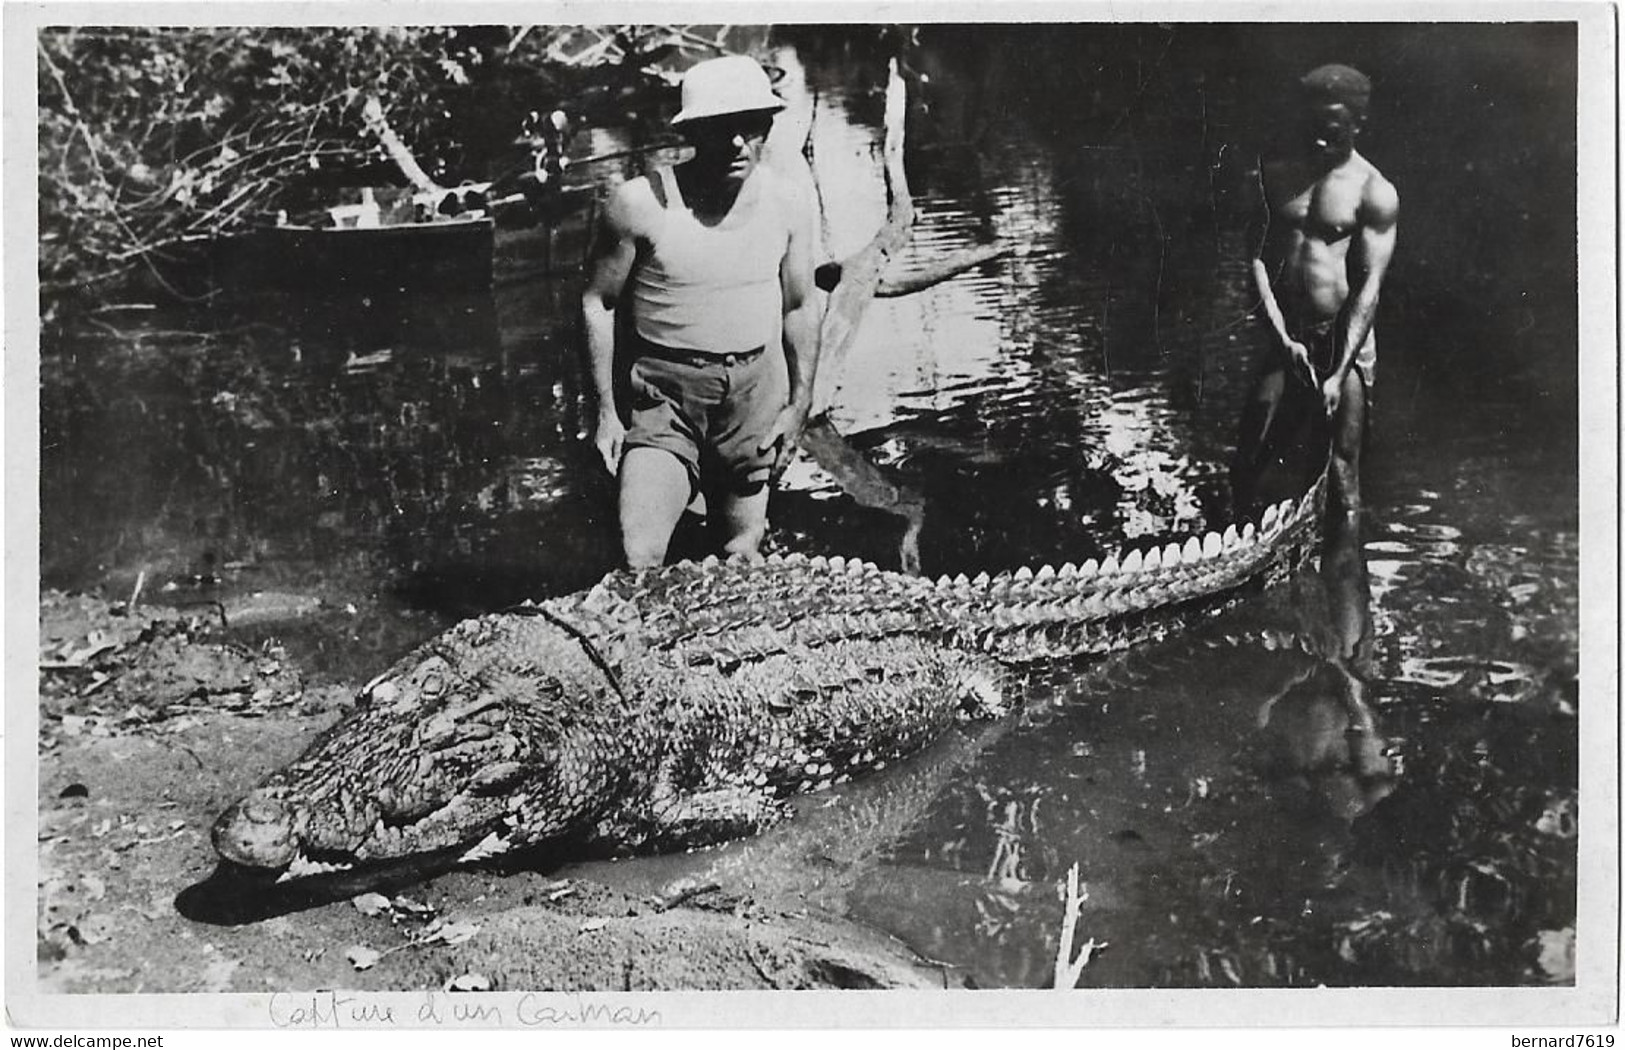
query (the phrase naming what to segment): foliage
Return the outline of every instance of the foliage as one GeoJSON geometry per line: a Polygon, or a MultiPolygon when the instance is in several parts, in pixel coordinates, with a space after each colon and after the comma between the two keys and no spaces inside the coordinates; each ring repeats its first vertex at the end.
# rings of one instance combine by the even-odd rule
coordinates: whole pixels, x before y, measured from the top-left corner
{"type": "Polygon", "coordinates": [[[41,280],[47,291],[119,277],[189,243],[239,228],[298,182],[332,169],[353,169],[378,159],[378,143],[365,132],[360,110],[370,96],[380,100],[389,123],[409,142],[444,142],[455,101],[473,88],[494,54],[486,32],[448,27],[242,28],[46,28],[38,37],[41,280]]]}
{"type": "Polygon", "coordinates": [[[386,122],[433,178],[443,182],[489,174],[485,169],[513,147],[527,112],[567,105],[573,123],[616,121],[670,93],[670,74],[655,67],[662,61],[688,62],[751,42],[734,27],[632,26],[488,26],[436,27],[80,27],[44,29],[38,36],[41,280],[47,293],[105,284],[143,268],[163,281],[165,259],[245,225],[322,187],[378,181],[363,174],[375,164],[399,181],[363,111],[375,99],[386,122]]]}

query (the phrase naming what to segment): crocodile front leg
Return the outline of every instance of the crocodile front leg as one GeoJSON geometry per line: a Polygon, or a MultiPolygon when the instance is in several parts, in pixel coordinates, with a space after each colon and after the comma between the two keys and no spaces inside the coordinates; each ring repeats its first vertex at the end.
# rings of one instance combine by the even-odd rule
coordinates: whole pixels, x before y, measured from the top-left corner
{"type": "Polygon", "coordinates": [[[960,719],[993,717],[1005,711],[1001,667],[985,656],[947,649],[926,638],[901,636],[806,647],[725,669],[717,666],[689,667],[676,652],[666,669],[637,684],[646,704],[643,718],[660,723],[664,749],[641,800],[599,826],[597,837],[630,848],[695,846],[760,832],[786,813],[782,800],[793,794],[821,790],[917,751],[960,719]]]}

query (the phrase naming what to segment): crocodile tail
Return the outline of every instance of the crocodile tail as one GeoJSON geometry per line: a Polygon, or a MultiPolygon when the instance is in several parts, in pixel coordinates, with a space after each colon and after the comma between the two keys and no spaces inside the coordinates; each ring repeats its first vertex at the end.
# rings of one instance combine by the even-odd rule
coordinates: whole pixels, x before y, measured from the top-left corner
{"type": "Polygon", "coordinates": [[[1271,585],[1296,571],[1316,551],[1326,486],[1325,472],[1300,499],[1283,501],[1265,509],[1257,520],[1150,548],[1126,548],[1097,561],[987,576],[942,578],[935,582],[937,615],[947,636],[960,646],[987,653],[1009,664],[1107,653],[1162,636],[1224,608],[1249,589],[1271,585]]]}

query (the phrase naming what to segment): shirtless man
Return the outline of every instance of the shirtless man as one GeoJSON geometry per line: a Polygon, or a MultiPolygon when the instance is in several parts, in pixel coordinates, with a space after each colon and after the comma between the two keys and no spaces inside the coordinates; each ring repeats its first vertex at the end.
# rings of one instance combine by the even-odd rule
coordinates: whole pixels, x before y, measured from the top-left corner
{"type": "Polygon", "coordinates": [[[695,150],[691,159],[620,185],[608,200],[592,273],[583,300],[588,351],[599,408],[594,441],[607,469],[619,476],[619,514],[625,560],[633,568],[663,564],[674,528],[695,495],[705,490],[727,533],[726,553],[757,557],[765,533],[770,483],[791,455],[809,408],[818,351],[818,322],[812,289],[815,212],[787,180],[759,162],[775,112],[783,107],[761,66],[746,56],[728,56],[694,65],[682,84],[682,109],[673,122],[695,150]],[[630,369],[623,404],[615,398],[617,309],[624,302],[631,315],[621,334],[630,369]]]}
{"type": "Polygon", "coordinates": [[[1286,436],[1277,415],[1291,381],[1316,389],[1330,430],[1334,490],[1346,515],[1360,511],[1359,462],[1375,365],[1374,321],[1380,290],[1397,238],[1398,195],[1391,183],[1354,147],[1368,110],[1371,83],[1363,74],[1347,66],[1329,65],[1313,70],[1300,80],[1300,127],[1282,154],[1261,164],[1261,194],[1254,229],[1252,269],[1268,322],[1279,346],[1259,382],[1242,427],[1237,506],[1245,512],[1252,495],[1246,478],[1264,463],[1286,436]]]}

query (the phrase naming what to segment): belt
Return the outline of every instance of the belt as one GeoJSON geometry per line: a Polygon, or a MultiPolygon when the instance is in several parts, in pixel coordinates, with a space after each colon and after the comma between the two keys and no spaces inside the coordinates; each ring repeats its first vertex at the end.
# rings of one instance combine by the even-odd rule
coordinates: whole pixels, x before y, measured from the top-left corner
{"type": "Polygon", "coordinates": [[[718,354],[668,347],[639,338],[638,343],[639,355],[670,361],[696,367],[716,365],[731,367],[748,363],[763,353],[765,345],[747,351],[718,354]]]}

